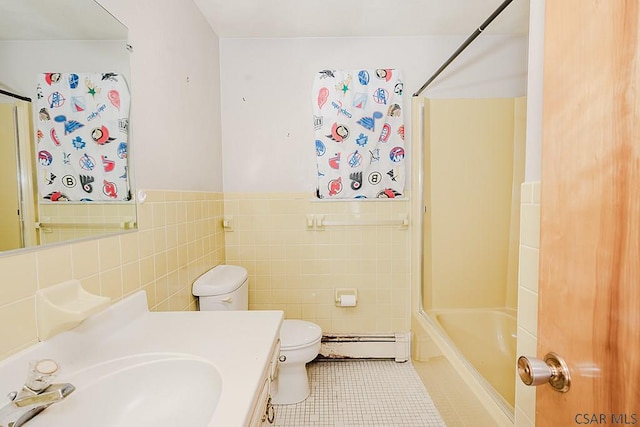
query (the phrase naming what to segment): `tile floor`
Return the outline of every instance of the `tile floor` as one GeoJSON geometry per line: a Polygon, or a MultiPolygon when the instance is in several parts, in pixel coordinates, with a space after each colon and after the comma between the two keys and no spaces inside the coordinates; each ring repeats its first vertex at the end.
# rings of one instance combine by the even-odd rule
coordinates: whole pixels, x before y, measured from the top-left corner
{"type": "Polygon", "coordinates": [[[307,400],[298,404],[290,405],[276,405],[276,418],[273,426],[306,427],[344,427],[371,426],[390,427],[444,427],[445,423],[438,412],[411,362],[399,363],[388,361],[352,360],[348,361],[319,361],[308,364],[307,369],[310,381],[311,394],[307,400]]]}

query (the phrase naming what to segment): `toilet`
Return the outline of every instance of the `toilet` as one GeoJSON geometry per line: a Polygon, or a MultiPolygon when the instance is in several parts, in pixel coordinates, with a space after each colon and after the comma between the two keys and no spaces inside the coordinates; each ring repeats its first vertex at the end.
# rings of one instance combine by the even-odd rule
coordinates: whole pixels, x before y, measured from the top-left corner
{"type": "Polygon", "coordinates": [[[288,319],[283,321],[280,332],[281,345],[278,366],[278,373],[275,382],[272,386],[272,404],[295,404],[303,401],[309,396],[310,392],[306,368],[306,364],[314,359],[320,351],[322,331],[319,326],[309,321],[288,319]]]}
{"type": "MultiPolygon", "coordinates": [[[[278,372],[271,388],[272,404],[292,404],[304,401],[309,395],[310,391],[306,369],[306,364],[314,359],[319,354],[322,331],[319,326],[311,322],[301,320],[285,319],[282,324],[280,332],[280,351],[278,361],[278,372]]],[[[192,292],[198,299],[199,311],[248,310],[248,274],[245,268],[232,265],[218,265],[197,278],[193,283],[192,292]]]]}
{"type": "Polygon", "coordinates": [[[246,269],[240,266],[228,265],[219,265],[206,272],[195,280],[193,284],[192,291],[193,295],[198,297],[199,311],[248,310],[248,273],[246,269]]]}

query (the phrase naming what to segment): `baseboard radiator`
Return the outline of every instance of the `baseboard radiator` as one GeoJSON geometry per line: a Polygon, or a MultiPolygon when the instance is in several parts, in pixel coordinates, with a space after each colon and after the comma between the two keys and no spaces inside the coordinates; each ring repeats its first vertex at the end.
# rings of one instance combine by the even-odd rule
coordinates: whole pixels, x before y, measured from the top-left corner
{"type": "Polygon", "coordinates": [[[336,334],[323,335],[318,360],[337,359],[393,359],[397,362],[406,362],[410,356],[410,332],[405,333],[354,335],[344,334],[340,335],[336,334]]]}

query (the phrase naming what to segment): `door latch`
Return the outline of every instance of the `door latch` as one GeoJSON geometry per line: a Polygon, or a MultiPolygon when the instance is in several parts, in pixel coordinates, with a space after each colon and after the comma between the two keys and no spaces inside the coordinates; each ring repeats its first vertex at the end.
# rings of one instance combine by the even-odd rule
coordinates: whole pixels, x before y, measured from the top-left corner
{"type": "Polygon", "coordinates": [[[522,356],[518,357],[518,374],[525,385],[532,386],[537,386],[542,384],[549,383],[554,390],[564,393],[569,390],[571,381],[569,368],[563,358],[555,353],[551,352],[545,356],[544,360],[522,356]]]}

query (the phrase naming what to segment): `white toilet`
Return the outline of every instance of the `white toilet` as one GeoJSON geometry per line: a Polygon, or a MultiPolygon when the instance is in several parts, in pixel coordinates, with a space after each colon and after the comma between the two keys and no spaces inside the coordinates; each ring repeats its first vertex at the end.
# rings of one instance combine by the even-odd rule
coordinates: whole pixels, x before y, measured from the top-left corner
{"type": "MultiPolygon", "coordinates": [[[[283,321],[280,332],[281,347],[279,356],[278,373],[275,380],[272,384],[272,403],[277,404],[291,404],[298,403],[306,399],[310,393],[306,368],[306,363],[310,362],[318,355],[322,334],[321,327],[309,321],[287,319],[283,321]]],[[[195,280],[193,284],[192,292],[199,300],[199,307],[200,311],[248,310],[248,277],[247,270],[240,266],[226,265],[218,265],[205,273],[195,280]]]]}
{"type": "Polygon", "coordinates": [[[280,332],[281,346],[279,360],[278,373],[273,387],[272,404],[292,404],[302,402],[309,396],[310,392],[306,368],[306,364],[314,359],[318,355],[321,345],[322,329],[317,325],[308,321],[288,319],[283,322],[280,332]]]}
{"type": "Polygon", "coordinates": [[[246,269],[240,266],[228,265],[219,265],[204,273],[194,281],[192,289],[193,296],[198,297],[199,311],[205,311],[242,310],[248,310],[248,274],[246,269]]]}

